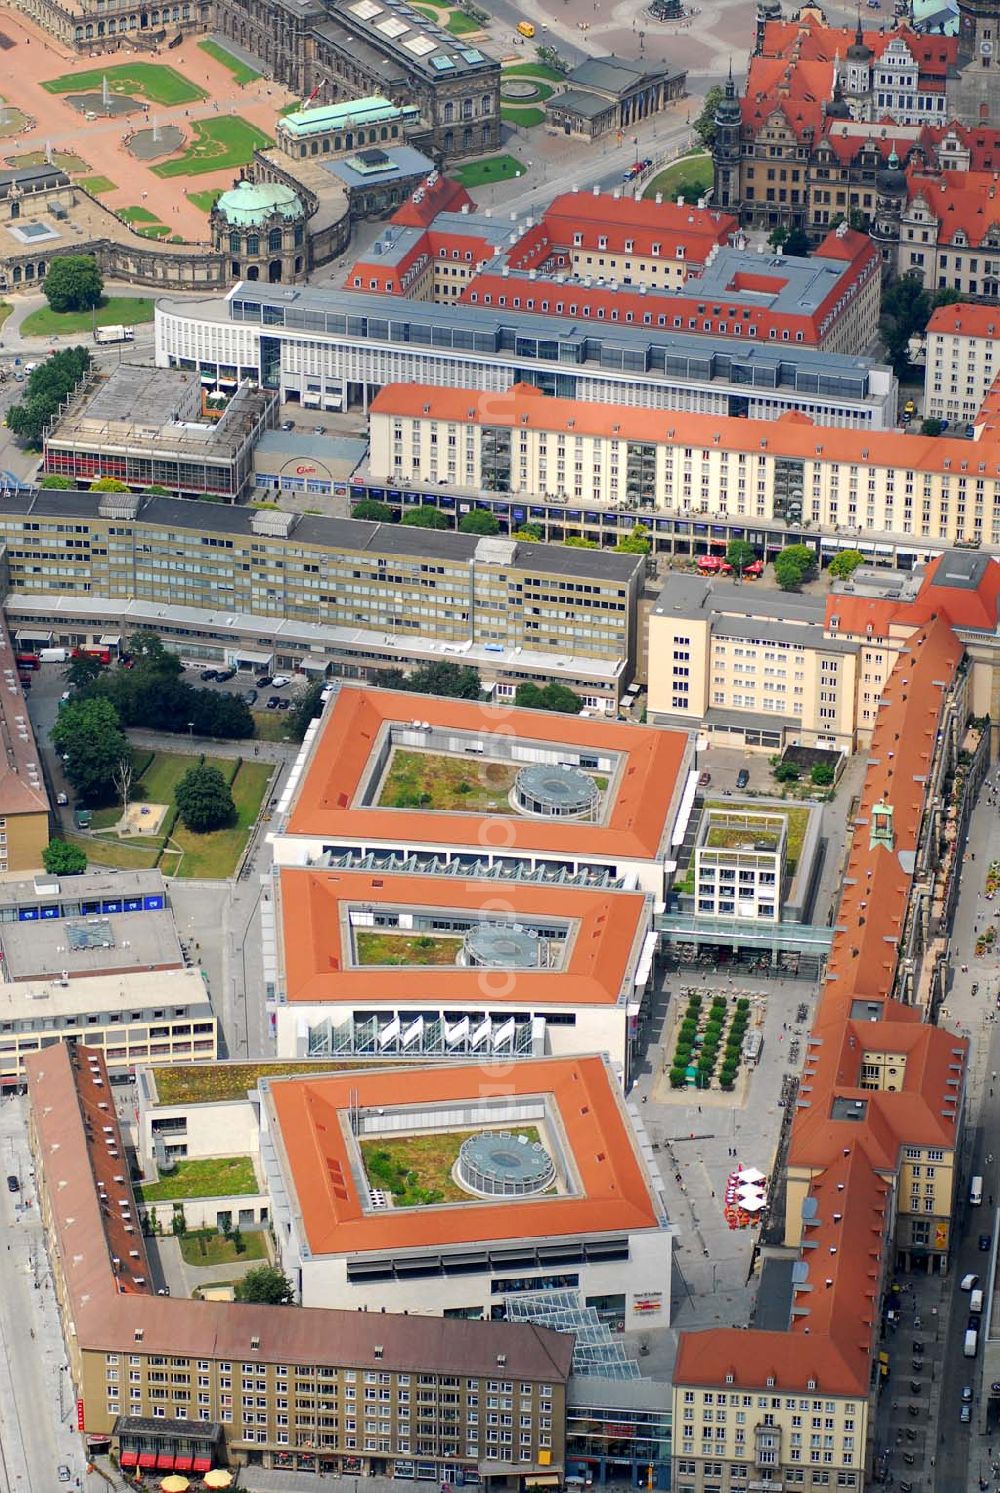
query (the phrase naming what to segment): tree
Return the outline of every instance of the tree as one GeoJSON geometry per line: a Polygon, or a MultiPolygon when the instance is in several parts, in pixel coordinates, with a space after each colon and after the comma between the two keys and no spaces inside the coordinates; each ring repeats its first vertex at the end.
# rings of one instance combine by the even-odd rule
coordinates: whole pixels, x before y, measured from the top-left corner
{"type": "Polygon", "coordinates": [[[780,762],[774,767],[774,777],[779,783],[794,782],[799,780],[800,774],[799,767],[792,761],[780,762]]]}
{"type": "Polygon", "coordinates": [[[500,532],[500,523],[493,512],[483,509],[474,509],[461,517],[458,527],[460,532],[479,535],[494,535],[500,532]]]}
{"type": "Polygon", "coordinates": [[[401,522],[406,526],[419,527],[431,529],[442,530],[451,528],[451,522],[446,514],[430,505],[422,505],[405,513],[401,522]]]}
{"type": "Polygon", "coordinates": [[[828,786],[833,784],[835,775],[833,766],[828,763],[821,763],[813,764],[810,774],[812,784],[816,786],[828,786]]]}
{"type": "Polygon", "coordinates": [[[571,535],[563,540],[564,546],[571,547],[591,549],[595,549],[599,548],[598,542],[592,539],[579,535],[571,535]]]}
{"type": "Polygon", "coordinates": [[[52,839],[42,852],[43,866],[48,874],[58,876],[67,876],[81,874],[87,870],[87,857],[83,850],[60,839],[52,839]]]}
{"type": "Polygon", "coordinates": [[[248,1271],[234,1288],[234,1300],[244,1303],[257,1303],[278,1305],[289,1304],[294,1300],[294,1289],[290,1280],[276,1267],[269,1265],[261,1265],[248,1271]]]}
{"type": "Polygon", "coordinates": [[[353,506],[351,513],[352,519],[378,522],[395,522],[397,517],[396,512],[389,504],[375,500],[366,499],[360,501],[353,506]]]}
{"type": "Polygon", "coordinates": [[[619,552],[648,555],[650,551],[651,545],[649,530],[640,524],[635,524],[630,533],[620,538],[615,545],[615,550],[619,552]]]}
{"type": "Polygon", "coordinates": [[[236,816],[236,809],[228,783],[218,768],[201,763],[189,769],[180,780],[176,788],[175,799],[184,826],[196,833],[207,833],[232,823],[236,816]]]}
{"type": "Polygon", "coordinates": [[[895,281],[882,296],[879,330],[886,347],[887,356],[898,376],[908,367],[909,342],[912,336],[925,330],[932,308],[932,300],[919,279],[912,275],[906,275],[895,281]]]}
{"type": "Polygon", "coordinates": [[[580,697],[569,687],[554,681],[541,687],[530,681],[516,687],[515,704],[519,707],[530,708],[575,715],[581,711],[583,703],[580,697]]]}
{"type": "Polygon", "coordinates": [[[835,556],[828,567],[830,576],[835,579],[848,579],[860,565],[864,563],[865,557],[858,549],[850,549],[841,551],[835,556]]]}
{"type": "Polygon", "coordinates": [[[768,237],[768,243],[773,250],[783,249],[789,234],[789,230],[786,225],[778,224],[771,232],[768,237]]]}
{"type": "Polygon", "coordinates": [[[481,694],[481,680],[478,671],[472,667],[443,661],[427,664],[405,675],[400,669],[390,669],[383,672],[379,681],[384,687],[416,693],[455,698],[479,699],[481,694]]]}
{"type": "Polygon", "coordinates": [[[130,491],[128,484],[112,477],[101,477],[90,484],[90,492],[126,492],[130,491]]]}
{"type": "Polygon", "coordinates": [[[178,654],[164,645],[159,635],[152,630],[141,630],[131,635],[128,641],[128,652],[132,657],[137,668],[148,668],[160,675],[178,677],[182,672],[182,664],[178,654]]]}
{"type": "Polygon", "coordinates": [[[171,490],[159,484],[152,484],[143,489],[143,494],[149,496],[171,496],[171,490]]]}
{"type": "Polygon", "coordinates": [[[693,124],[693,129],[708,149],[713,146],[716,132],[715,115],[719,105],[724,97],[724,89],[718,85],[714,85],[708,89],[704,99],[702,111],[693,124]]]}
{"type": "Polygon", "coordinates": [[[518,529],[514,531],[511,537],[518,540],[537,542],[542,540],[544,532],[542,525],[533,522],[529,522],[524,524],[518,529]]]}
{"type": "Polygon", "coordinates": [[[110,802],[113,797],[114,774],[122,759],[131,759],[131,749],[121,730],[119,715],[111,701],[97,697],[87,697],[65,703],[51,731],[51,740],[63,758],[66,775],[82,799],[92,803],[110,802]]]}
{"type": "Polygon", "coordinates": [[[43,289],[52,311],[67,312],[90,310],[100,304],[104,290],[103,280],[95,259],[92,255],[73,254],[58,256],[51,261],[44,280],[43,289]]]}
{"type": "Polygon", "coordinates": [[[812,247],[808,235],[801,227],[793,227],[788,233],[783,246],[784,255],[799,257],[807,257],[812,247]]]}
{"type": "Polygon", "coordinates": [[[302,741],[313,719],[322,713],[322,693],[325,687],[325,680],[320,679],[312,682],[301,696],[290,715],[290,733],[295,740],[302,741]]]}
{"type": "Polygon", "coordinates": [[[815,572],[816,560],[813,550],[806,545],[798,544],[789,546],[782,550],[774,561],[775,576],[780,588],[788,591],[796,589],[815,572]]]}
{"type": "Polygon", "coordinates": [[[921,426],[921,433],[930,437],[938,437],[943,433],[944,427],[943,422],[937,418],[931,417],[923,420],[921,426]]]}
{"type": "Polygon", "coordinates": [[[748,566],[756,561],[757,557],[754,547],[747,541],[740,539],[733,539],[728,544],[726,550],[726,560],[733,570],[740,574],[748,566]]]}
{"type": "Polygon", "coordinates": [[[32,371],[26,382],[24,399],[10,408],[7,415],[7,427],[29,445],[39,445],[46,427],[62,401],[89,369],[92,360],[88,349],[79,346],[65,349],[52,355],[32,371]]]}
{"type": "Polygon", "coordinates": [[[70,479],[60,474],[50,474],[43,477],[39,484],[40,488],[46,489],[69,490],[73,489],[73,484],[70,479]]]}
{"type": "Polygon", "coordinates": [[[80,654],[72,658],[64,673],[64,677],[67,683],[73,687],[84,689],[102,674],[104,667],[95,655],[80,654]]]}

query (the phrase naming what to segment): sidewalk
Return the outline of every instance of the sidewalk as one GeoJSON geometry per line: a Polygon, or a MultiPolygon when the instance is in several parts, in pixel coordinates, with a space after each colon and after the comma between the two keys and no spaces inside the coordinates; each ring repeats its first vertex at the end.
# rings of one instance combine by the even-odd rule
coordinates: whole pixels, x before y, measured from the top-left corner
{"type": "Polygon", "coordinates": [[[168,739],[165,733],[139,729],[129,729],[126,733],[133,746],[159,751],[168,750],[179,755],[209,755],[217,757],[242,757],[246,760],[256,760],[284,765],[296,756],[300,748],[300,743],[287,744],[249,739],[220,739],[178,735],[171,733],[168,739]]]}

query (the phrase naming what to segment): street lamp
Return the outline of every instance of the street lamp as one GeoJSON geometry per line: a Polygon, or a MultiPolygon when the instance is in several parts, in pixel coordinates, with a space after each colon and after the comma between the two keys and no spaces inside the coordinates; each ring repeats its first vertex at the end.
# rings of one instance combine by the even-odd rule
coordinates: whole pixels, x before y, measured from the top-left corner
{"type": "Polygon", "coordinates": [[[193,727],[194,723],[190,721],[188,723],[189,739],[193,739],[193,727]]]}

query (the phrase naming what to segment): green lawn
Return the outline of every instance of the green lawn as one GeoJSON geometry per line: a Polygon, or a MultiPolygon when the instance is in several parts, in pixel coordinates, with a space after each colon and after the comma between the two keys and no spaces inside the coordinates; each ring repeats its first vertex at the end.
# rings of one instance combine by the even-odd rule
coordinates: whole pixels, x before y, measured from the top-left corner
{"type": "Polygon", "coordinates": [[[533,79],[542,79],[549,82],[558,83],[563,81],[563,74],[548,64],[540,62],[511,64],[502,68],[502,76],[526,76],[533,79]]]}
{"type": "Polygon", "coordinates": [[[150,869],[156,867],[160,854],[159,841],[134,849],[126,842],[99,840],[67,831],[61,836],[67,842],[81,849],[87,855],[89,864],[127,870],[150,869]]]}
{"type": "Polygon", "coordinates": [[[354,937],[357,961],[360,966],[387,965],[454,966],[464,940],[459,936],[424,935],[409,933],[397,933],[385,930],[359,930],[354,937]]]}
{"type": "Polygon", "coordinates": [[[467,163],[452,168],[451,175],[467,188],[509,180],[526,173],[526,166],[512,155],[506,154],[467,163]]]}
{"type": "Polygon", "coordinates": [[[185,194],[195,207],[206,213],[210,213],[221,193],[221,189],[216,188],[203,191],[188,192],[185,194]]]}
{"type": "MultiPolygon", "coordinates": [[[[89,164],[74,152],[55,150],[51,152],[51,164],[71,174],[76,174],[90,170],[89,164]]],[[[17,168],[25,168],[31,166],[43,166],[49,163],[47,154],[43,149],[18,155],[10,159],[17,168]]]]}
{"type": "Polygon", "coordinates": [[[258,814],[270,780],[271,768],[267,763],[243,762],[231,788],[237,811],[237,823],[232,828],[217,830],[209,834],[195,834],[178,822],[171,837],[173,843],[184,852],[176,874],[181,878],[225,879],[234,873],[258,814]]]}
{"type": "Polygon", "coordinates": [[[192,122],[195,138],[180,157],[169,160],[153,167],[154,173],[164,178],[203,174],[226,168],[238,167],[249,163],[255,149],[270,147],[274,142],[265,133],[238,116],[192,122]]]}
{"type": "MultiPolygon", "coordinates": [[[[46,306],[38,308],[27,316],[21,326],[22,336],[51,336],[90,332],[95,322],[95,313],[91,311],[71,312],[55,312],[46,306]]],[[[133,325],[151,322],[154,317],[155,302],[152,298],[140,297],[104,298],[104,303],[96,309],[96,326],[120,324],[133,325]]]]}
{"type": "Polygon", "coordinates": [[[462,11],[445,5],[435,5],[413,4],[412,9],[434,21],[455,36],[462,36],[481,31],[483,26],[462,11]]]}
{"type": "Polygon", "coordinates": [[[101,92],[105,77],[112,93],[141,96],[156,104],[173,105],[195,102],[206,97],[205,91],[195,85],[172,67],[160,64],[133,61],[128,63],[98,68],[90,71],[66,73],[41,85],[49,92],[55,94],[101,92]]]}
{"type": "Polygon", "coordinates": [[[77,184],[92,195],[97,196],[116,190],[116,184],[104,175],[95,175],[81,178],[77,184]]]}
{"type": "Polygon", "coordinates": [[[710,189],[713,183],[713,170],[711,157],[708,153],[700,152],[683,158],[673,163],[653,179],[643,193],[646,199],[653,199],[658,192],[666,198],[674,197],[684,186],[695,186],[702,191],[710,189]]]}
{"type": "Polygon", "coordinates": [[[131,224],[140,223],[155,223],[159,221],[158,215],[141,206],[129,206],[118,209],[119,215],[127,222],[131,224]]]}
{"type": "Polygon", "coordinates": [[[252,711],[256,738],[263,741],[284,741],[289,739],[290,724],[289,719],[290,711],[282,712],[275,710],[269,711],[265,709],[252,711]]]}
{"type": "Polygon", "coordinates": [[[0,329],[2,327],[7,318],[12,314],[14,308],[11,304],[5,301],[0,301],[0,329]]]}
{"type": "MultiPolygon", "coordinates": [[[[199,763],[199,755],[167,752],[156,752],[140,778],[142,800],[152,803],[172,803],[177,784],[187,771],[199,763]]],[[[221,765],[225,771],[224,765],[217,761],[212,765],[221,765]]]]}
{"type": "Polygon", "coordinates": [[[475,813],[503,811],[509,809],[508,796],[518,769],[513,764],[488,760],[478,761],[431,752],[410,750],[397,747],[393,752],[378,798],[378,806],[394,808],[426,807],[433,810],[475,813]]]}
{"type": "Polygon", "coordinates": [[[262,74],[242,61],[217,43],[211,40],[203,40],[198,43],[199,48],[227,68],[232,75],[235,82],[245,84],[258,80],[262,74]]]}
{"type": "Polygon", "coordinates": [[[242,1248],[239,1253],[233,1240],[214,1230],[203,1229],[189,1232],[179,1239],[181,1257],[186,1264],[195,1267],[205,1267],[268,1259],[264,1233],[258,1229],[241,1235],[242,1248]]]}
{"type": "Polygon", "coordinates": [[[178,1160],[174,1171],[155,1182],[136,1186],[137,1200],[143,1204],[187,1199],[256,1194],[260,1189],[250,1156],[178,1160]]]}
{"type": "Polygon", "coordinates": [[[165,225],[159,222],[154,222],[153,224],[137,227],[136,232],[141,236],[154,239],[161,239],[169,236],[170,232],[169,228],[165,225]]]}
{"type": "MultiPolygon", "coordinates": [[[[535,127],[543,122],[545,117],[545,111],[534,106],[518,107],[504,103],[501,107],[501,117],[506,123],[525,128],[535,127]]],[[[541,89],[545,85],[539,85],[541,89]]]]}

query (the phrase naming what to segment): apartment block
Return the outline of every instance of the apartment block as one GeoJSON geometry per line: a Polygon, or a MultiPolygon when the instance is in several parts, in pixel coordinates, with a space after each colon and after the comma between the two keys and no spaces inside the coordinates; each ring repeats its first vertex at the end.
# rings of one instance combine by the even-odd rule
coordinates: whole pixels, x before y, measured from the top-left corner
{"type": "Polygon", "coordinates": [[[968,303],[956,303],[935,309],[928,324],[924,386],[924,415],[960,426],[975,424],[990,388],[1000,373],[1000,354],[995,354],[995,347],[1000,330],[1000,316],[995,307],[968,303]]]}
{"type": "MultiPolygon", "coordinates": [[[[447,657],[475,666],[512,694],[518,681],[559,677],[581,689],[592,708],[614,708],[632,667],[636,646],[636,605],[643,574],[642,558],[387,525],[268,512],[156,497],[40,491],[10,498],[0,519],[12,591],[26,599],[45,598],[40,606],[23,608],[18,638],[74,646],[101,635],[109,620],[148,607],[148,622],[186,657],[251,669],[279,664],[364,678],[380,669],[447,657]]],[[[9,616],[19,610],[8,596],[9,616]]]]}
{"type": "Polygon", "coordinates": [[[200,969],[182,968],[175,970],[105,976],[0,983],[0,1092],[23,1086],[26,1057],[60,1040],[79,1041],[102,1053],[109,1071],[117,1075],[134,1072],[137,1067],[195,1060],[211,1062],[218,1056],[217,1023],[200,969]]]}
{"type": "Polygon", "coordinates": [[[719,539],[774,520],[804,527],[803,539],[818,549],[815,531],[840,532],[845,548],[868,533],[1000,545],[1000,433],[991,412],[975,441],[878,431],[835,430],[815,425],[799,414],[775,421],[626,409],[546,396],[522,383],[501,394],[478,394],[423,385],[390,385],[379,392],[371,405],[371,463],[383,479],[403,482],[416,460],[422,473],[432,451],[454,453],[455,481],[522,494],[559,495],[579,503],[647,510],[654,525],[660,513],[692,525],[721,525],[719,539]]]}
{"type": "Polygon", "coordinates": [[[80,1427],[92,1448],[113,1449],[125,1470],[205,1472],[212,1466],[250,1463],[343,1475],[379,1475],[497,1486],[524,1493],[563,1478],[566,1391],[574,1337],[527,1323],[476,1322],[416,1316],[187,1300],[155,1294],[104,1061],[93,1049],[60,1042],[28,1059],[29,1135],[36,1166],[38,1195],[80,1427]]]}

